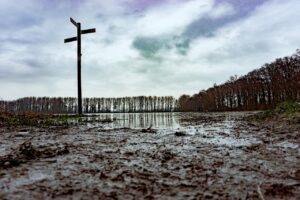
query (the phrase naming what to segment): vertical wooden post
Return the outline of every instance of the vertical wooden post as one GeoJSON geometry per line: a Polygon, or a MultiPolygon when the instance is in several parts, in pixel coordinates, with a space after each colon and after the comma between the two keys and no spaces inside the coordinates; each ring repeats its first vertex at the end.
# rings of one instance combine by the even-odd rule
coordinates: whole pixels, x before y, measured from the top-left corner
{"type": "Polygon", "coordinates": [[[82,96],[81,79],[81,55],[82,57],[81,50],[81,23],[77,23],[77,71],[78,91],[78,114],[81,115],[82,115],[82,96]]]}
{"type": "Polygon", "coordinates": [[[74,19],[70,18],[70,22],[77,28],[77,37],[68,38],[64,39],[64,43],[68,43],[70,42],[77,41],[77,71],[78,89],[78,114],[81,115],[82,115],[82,96],[81,79],[81,55],[82,57],[81,50],[81,34],[95,33],[96,31],[96,29],[95,28],[83,30],[81,30],[81,23],[77,23],[74,19]]]}

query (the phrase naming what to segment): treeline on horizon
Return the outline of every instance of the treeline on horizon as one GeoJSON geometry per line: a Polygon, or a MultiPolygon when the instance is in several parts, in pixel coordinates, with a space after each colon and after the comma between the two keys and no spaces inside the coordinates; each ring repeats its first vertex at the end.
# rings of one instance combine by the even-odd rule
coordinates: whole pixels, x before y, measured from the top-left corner
{"type": "Polygon", "coordinates": [[[240,77],[234,76],[230,77],[230,80],[220,85],[215,85],[207,90],[203,90],[193,96],[183,95],[178,99],[179,111],[206,111],[210,112],[215,111],[236,111],[261,110],[274,108],[277,104],[288,100],[295,101],[300,99],[300,50],[297,50],[296,53],[291,56],[277,59],[274,62],[264,65],[260,68],[252,71],[245,75],[240,77]]]}
{"type": "MultiPolygon", "coordinates": [[[[225,84],[215,85],[192,96],[186,95],[182,95],[178,100],[171,96],[160,97],[154,96],[122,97],[124,98],[83,98],[83,113],[138,112],[171,112],[176,111],[187,112],[196,111],[194,112],[232,111],[239,111],[262,110],[273,108],[279,103],[289,100],[295,101],[300,99],[300,50],[291,56],[277,59],[274,62],[264,65],[260,68],[252,71],[242,77],[232,76],[225,84]]],[[[10,112],[32,112],[55,113],[77,113],[77,98],[71,97],[26,97],[12,101],[0,101],[0,110],[10,112]]]]}
{"type": "MultiPolygon", "coordinates": [[[[171,112],[175,111],[178,106],[177,101],[174,97],[170,96],[157,97],[157,96],[140,96],[136,97],[110,98],[83,98],[83,113],[100,113],[141,112],[171,112]]],[[[78,106],[77,102],[77,98],[71,97],[26,97],[11,101],[0,101],[0,109],[9,112],[26,112],[49,113],[76,113],[78,106]]]]}

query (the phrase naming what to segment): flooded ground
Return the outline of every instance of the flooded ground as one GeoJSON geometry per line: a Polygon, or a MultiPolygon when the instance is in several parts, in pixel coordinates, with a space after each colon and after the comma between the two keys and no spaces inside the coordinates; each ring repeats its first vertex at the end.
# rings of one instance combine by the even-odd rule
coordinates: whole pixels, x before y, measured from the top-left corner
{"type": "Polygon", "coordinates": [[[299,129],[295,126],[268,123],[262,124],[247,121],[242,118],[253,113],[237,113],[149,113],[127,114],[104,114],[86,117],[88,122],[67,128],[51,126],[42,128],[26,127],[18,127],[14,129],[8,129],[3,126],[0,130],[0,199],[64,199],[68,198],[83,199],[198,199],[300,199],[300,150],[299,129]]]}

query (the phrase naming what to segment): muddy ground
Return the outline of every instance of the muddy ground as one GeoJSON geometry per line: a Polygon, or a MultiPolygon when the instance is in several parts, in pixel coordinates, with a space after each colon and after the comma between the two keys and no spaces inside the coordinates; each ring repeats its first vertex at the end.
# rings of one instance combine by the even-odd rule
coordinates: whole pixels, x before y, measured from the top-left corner
{"type": "Polygon", "coordinates": [[[0,127],[0,199],[142,199],[300,199],[300,139],[299,126],[276,122],[258,122],[245,120],[244,116],[249,114],[234,113],[200,114],[179,113],[175,115],[179,126],[126,128],[112,126],[108,123],[89,123],[67,127],[52,126],[46,127],[0,127]]]}

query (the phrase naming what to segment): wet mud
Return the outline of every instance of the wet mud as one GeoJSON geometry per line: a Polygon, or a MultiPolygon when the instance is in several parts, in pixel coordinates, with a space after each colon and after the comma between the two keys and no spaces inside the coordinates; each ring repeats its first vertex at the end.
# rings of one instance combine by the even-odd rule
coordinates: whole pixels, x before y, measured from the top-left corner
{"type": "Polygon", "coordinates": [[[67,128],[53,127],[18,127],[14,129],[0,128],[0,199],[150,199],[300,199],[300,140],[299,127],[285,124],[261,123],[244,120],[244,116],[252,113],[213,113],[207,114],[185,113],[173,114],[171,119],[159,119],[167,124],[156,123],[151,119],[149,123],[142,118],[143,126],[128,125],[118,116],[110,123],[88,123],[67,128]]]}

